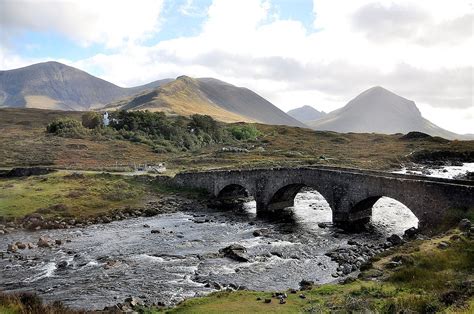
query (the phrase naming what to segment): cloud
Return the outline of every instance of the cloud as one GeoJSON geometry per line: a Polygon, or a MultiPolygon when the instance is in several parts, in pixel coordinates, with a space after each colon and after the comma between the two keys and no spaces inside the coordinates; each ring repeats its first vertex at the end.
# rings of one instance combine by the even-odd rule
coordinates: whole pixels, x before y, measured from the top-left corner
{"type": "Polygon", "coordinates": [[[23,31],[50,32],[58,33],[78,42],[82,45],[88,45],[94,43],[104,44],[108,47],[117,47],[128,42],[140,41],[148,37],[159,29],[159,18],[163,2],[162,0],[140,0],[139,4],[132,0],[86,0],[76,1],[54,0],[0,0],[0,27],[6,32],[19,32],[23,31]]]}
{"type": "Polygon", "coordinates": [[[444,19],[438,22],[435,19],[428,10],[424,10],[415,4],[408,4],[390,3],[386,5],[377,2],[370,3],[359,8],[352,17],[352,23],[355,30],[363,32],[369,40],[380,43],[381,42],[394,41],[401,43],[408,41],[421,45],[449,45],[468,40],[472,37],[472,23],[474,16],[473,14],[466,13],[451,19],[444,19]]]}
{"type": "Polygon", "coordinates": [[[205,16],[205,12],[203,12],[202,8],[196,4],[194,0],[186,0],[183,4],[179,6],[178,10],[182,15],[194,17],[200,17],[205,16]]]}

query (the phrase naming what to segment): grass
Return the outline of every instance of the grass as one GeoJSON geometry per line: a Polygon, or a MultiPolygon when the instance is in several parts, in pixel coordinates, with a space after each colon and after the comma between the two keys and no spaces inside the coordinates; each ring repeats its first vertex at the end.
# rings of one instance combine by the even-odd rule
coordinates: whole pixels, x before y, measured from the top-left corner
{"type": "Polygon", "coordinates": [[[118,140],[105,140],[89,137],[78,139],[65,138],[44,134],[45,126],[55,118],[68,116],[79,120],[82,113],[32,109],[0,109],[0,167],[26,166],[37,165],[71,169],[109,170],[128,168],[134,164],[165,162],[170,174],[185,170],[201,170],[219,168],[270,166],[321,165],[353,167],[365,169],[383,170],[397,168],[403,163],[408,162],[421,151],[425,155],[438,152],[448,152],[468,156],[474,152],[474,141],[458,141],[436,140],[432,138],[411,140],[403,139],[401,134],[387,135],[325,132],[293,127],[253,124],[261,135],[255,140],[240,141],[231,145],[247,149],[249,152],[235,153],[221,151],[225,144],[213,145],[187,152],[165,152],[155,153],[147,144],[118,140]]]}
{"type": "MultiPolygon", "coordinates": [[[[401,312],[428,313],[438,312],[455,313],[474,313],[473,287],[466,288],[466,283],[474,281],[474,240],[459,235],[458,231],[453,231],[443,236],[432,240],[416,241],[386,252],[372,266],[384,272],[383,281],[375,281],[367,279],[360,279],[347,284],[328,284],[313,288],[309,291],[304,291],[305,299],[299,297],[300,292],[293,294],[288,293],[287,304],[280,305],[277,298],[272,298],[270,292],[245,291],[229,291],[217,292],[205,297],[186,300],[173,309],[146,309],[151,313],[299,313],[303,312],[318,313],[338,312],[336,313],[360,312],[397,313],[401,312]],[[411,257],[412,262],[394,269],[387,269],[383,266],[393,258],[401,254],[411,257]],[[440,241],[447,241],[451,244],[448,249],[442,250],[436,247],[440,241]],[[459,240],[449,240],[454,233],[460,236],[459,240]],[[268,298],[272,299],[271,303],[263,302],[268,298]]],[[[360,278],[364,278],[372,269],[368,269],[360,278]]]]}
{"type": "Polygon", "coordinates": [[[72,310],[64,306],[59,302],[55,302],[52,304],[43,304],[42,300],[36,295],[31,293],[4,294],[0,292],[0,313],[5,314],[51,314],[78,314],[85,313],[85,311],[78,311],[72,310]]]}
{"type": "Polygon", "coordinates": [[[0,215],[7,219],[19,218],[31,213],[37,212],[46,217],[85,217],[97,215],[118,208],[128,206],[140,206],[149,197],[176,192],[171,189],[150,181],[126,176],[106,174],[69,174],[62,171],[48,175],[17,178],[0,179],[0,215]]]}

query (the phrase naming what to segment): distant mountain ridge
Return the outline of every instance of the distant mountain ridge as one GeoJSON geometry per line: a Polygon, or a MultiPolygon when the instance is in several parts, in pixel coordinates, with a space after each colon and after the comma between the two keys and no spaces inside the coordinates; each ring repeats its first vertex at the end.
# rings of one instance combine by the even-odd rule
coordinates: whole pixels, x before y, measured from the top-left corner
{"type": "Polygon", "coordinates": [[[318,120],[306,122],[310,127],[316,130],[325,130],[345,133],[349,132],[364,133],[382,133],[386,134],[401,133],[407,133],[413,131],[417,131],[449,139],[463,139],[465,137],[446,130],[423,118],[419,110],[414,102],[398,95],[382,87],[378,86],[366,90],[350,101],[343,107],[329,113],[324,117],[318,120]]]}
{"type": "Polygon", "coordinates": [[[100,109],[107,105],[107,109],[118,108],[128,110],[139,110],[164,111],[171,114],[189,115],[198,113],[211,115],[218,120],[232,122],[239,121],[307,127],[302,123],[288,115],[266,100],[249,89],[237,87],[227,83],[211,78],[194,79],[184,76],[177,79],[165,79],[156,81],[140,86],[128,88],[123,88],[75,68],[54,61],[50,61],[12,70],[0,71],[0,107],[30,108],[72,110],[78,111],[100,109]],[[160,89],[164,84],[166,88],[160,89]]]}
{"type": "Polygon", "coordinates": [[[117,99],[149,89],[155,88],[171,80],[168,79],[155,81],[145,85],[129,88],[123,88],[75,68],[58,62],[50,61],[12,70],[0,71],[0,107],[34,108],[72,110],[87,110],[104,105],[117,99]]]}
{"type": "Polygon", "coordinates": [[[323,111],[319,111],[312,107],[307,105],[301,107],[293,109],[288,111],[287,114],[300,121],[304,123],[310,121],[314,121],[319,119],[325,116],[327,113],[323,111]]]}
{"type": "Polygon", "coordinates": [[[175,80],[150,91],[119,100],[108,105],[103,109],[114,110],[118,109],[129,110],[139,110],[160,111],[172,114],[189,116],[196,113],[210,115],[219,120],[227,122],[259,122],[269,124],[308,127],[299,121],[291,117],[262,97],[247,88],[243,88],[212,78],[193,78],[186,76],[180,76],[175,80]]]}

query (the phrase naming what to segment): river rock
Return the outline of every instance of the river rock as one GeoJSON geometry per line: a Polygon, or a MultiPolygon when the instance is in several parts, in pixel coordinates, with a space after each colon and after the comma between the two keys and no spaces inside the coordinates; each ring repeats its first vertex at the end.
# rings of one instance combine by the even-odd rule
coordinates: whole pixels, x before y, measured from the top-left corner
{"type": "Polygon", "coordinates": [[[414,239],[419,232],[419,230],[417,228],[413,227],[410,228],[404,231],[404,236],[402,236],[406,239],[414,239]]]}
{"type": "Polygon", "coordinates": [[[27,248],[27,245],[21,242],[16,242],[15,245],[19,248],[17,249],[21,249],[22,250],[27,248]]]}
{"type": "Polygon", "coordinates": [[[140,299],[133,297],[129,297],[125,299],[124,302],[127,303],[133,308],[139,305],[142,305],[142,301],[140,299]]]}
{"type": "Polygon", "coordinates": [[[17,244],[11,243],[13,244],[8,244],[7,251],[10,252],[15,253],[18,249],[19,248],[15,245],[17,244]]]}
{"type": "Polygon", "coordinates": [[[345,264],[343,265],[342,266],[342,270],[343,274],[347,275],[348,274],[352,272],[352,266],[349,264],[345,264]]]}
{"type": "Polygon", "coordinates": [[[43,216],[38,213],[33,213],[24,217],[22,222],[23,222],[24,229],[25,228],[29,230],[33,230],[41,228],[44,223],[45,223],[44,220],[43,216]]]}
{"type": "Polygon", "coordinates": [[[391,236],[387,238],[387,241],[391,242],[394,245],[401,245],[403,243],[403,239],[399,236],[395,234],[392,234],[391,236]]]}
{"type": "Polygon", "coordinates": [[[469,219],[465,218],[466,219],[463,219],[459,222],[458,227],[461,231],[469,231],[471,229],[472,225],[471,221],[469,219]]]}
{"type": "Polygon", "coordinates": [[[41,237],[40,237],[38,241],[37,246],[43,248],[50,248],[51,246],[47,238],[43,236],[41,237]]]}
{"type": "Polygon", "coordinates": [[[402,263],[400,262],[395,261],[391,261],[389,262],[384,266],[388,269],[392,269],[402,265],[402,263]]]}
{"type": "Polygon", "coordinates": [[[312,281],[306,280],[304,279],[300,281],[299,285],[301,290],[310,290],[314,284],[314,282],[312,281]]]}
{"type": "Polygon", "coordinates": [[[237,244],[233,244],[229,246],[219,250],[219,252],[222,256],[227,257],[240,262],[247,262],[249,261],[249,257],[246,252],[247,252],[246,248],[241,245],[237,244]]]}
{"type": "Polygon", "coordinates": [[[440,241],[442,242],[438,243],[437,247],[440,249],[446,249],[450,246],[449,243],[448,243],[444,241],[440,241]]]}
{"type": "Polygon", "coordinates": [[[269,230],[264,228],[265,229],[258,229],[253,231],[253,236],[257,237],[262,236],[264,236],[268,234],[269,230]]]}

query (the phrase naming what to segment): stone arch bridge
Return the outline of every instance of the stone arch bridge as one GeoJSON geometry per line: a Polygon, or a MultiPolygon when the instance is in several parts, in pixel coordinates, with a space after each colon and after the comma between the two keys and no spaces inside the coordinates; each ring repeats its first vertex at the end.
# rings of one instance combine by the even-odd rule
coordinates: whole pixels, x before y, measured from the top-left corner
{"type": "Polygon", "coordinates": [[[372,207],[378,199],[384,196],[392,198],[404,204],[419,218],[419,227],[423,229],[433,227],[455,213],[461,211],[474,210],[474,182],[470,181],[454,180],[355,169],[322,167],[300,167],[298,168],[276,168],[241,170],[220,170],[200,172],[185,172],[177,174],[173,180],[175,186],[206,189],[212,197],[225,198],[243,196],[254,196],[257,206],[257,215],[262,216],[269,215],[283,208],[294,205],[294,198],[301,188],[308,187],[314,188],[325,198],[332,210],[333,216],[333,223],[342,227],[353,227],[369,221],[372,213],[372,207]]]}

